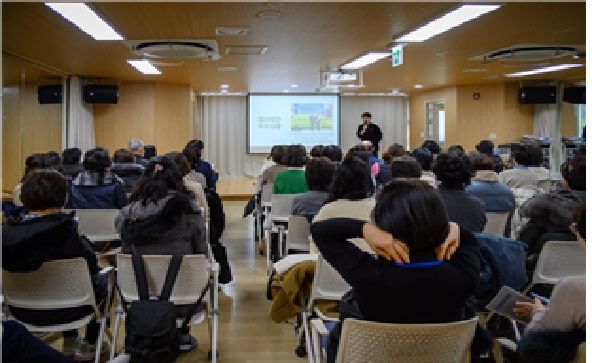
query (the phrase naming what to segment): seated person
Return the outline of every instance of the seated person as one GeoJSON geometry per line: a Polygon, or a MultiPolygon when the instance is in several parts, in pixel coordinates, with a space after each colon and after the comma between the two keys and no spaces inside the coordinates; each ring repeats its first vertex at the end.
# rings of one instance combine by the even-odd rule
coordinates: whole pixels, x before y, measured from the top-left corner
{"type": "Polygon", "coordinates": [[[476,151],[480,153],[484,154],[490,157],[494,161],[494,166],[493,170],[497,173],[503,172],[503,161],[499,155],[494,155],[494,145],[493,141],[489,140],[481,140],[475,147],[476,151]]]}
{"type": "Polygon", "coordinates": [[[465,151],[462,145],[453,145],[449,147],[447,151],[448,154],[452,154],[453,153],[460,156],[461,155],[465,155],[465,151]]]}
{"type": "Polygon", "coordinates": [[[143,156],[146,161],[149,161],[152,157],[156,157],[157,155],[156,145],[145,145],[144,148],[144,156],[143,156]]]}
{"type": "Polygon", "coordinates": [[[434,157],[441,153],[441,148],[439,144],[439,143],[433,140],[426,140],[422,143],[421,148],[429,150],[430,152],[434,157]]]}
{"type": "MultiPolygon", "coordinates": [[[[374,223],[346,218],[335,218],[311,224],[311,232],[321,254],[351,286],[358,307],[357,318],[376,322],[417,324],[422,323],[442,323],[458,321],[470,318],[464,314],[466,301],[474,294],[479,282],[480,259],[479,246],[473,234],[462,227],[458,236],[455,225],[451,226],[448,221],[446,210],[436,191],[422,181],[393,181],[378,195],[373,215],[374,223]],[[346,241],[352,238],[364,238],[379,256],[374,257],[346,241]]],[[[329,335],[328,362],[334,361],[341,329],[339,324],[329,335]]]]}
{"type": "Polygon", "coordinates": [[[515,201],[513,191],[507,186],[499,182],[498,175],[494,170],[494,160],[485,154],[474,152],[469,155],[475,175],[472,179],[471,184],[466,187],[466,192],[478,198],[485,203],[485,212],[507,212],[509,213],[504,236],[508,238],[510,237],[511,220],[515,209],[515,201]]]}
{"type": "Polygon", "coordinates": [[[308,160],[305,169],[305,176],[309,191],[295,195],[292,202],[292,215],[302,216],[306,217],[310,221],[318,212],[329,196],[328,190],[332,180],[335,169],[335,165],[328,159],[324,157],[317,157],[308,160]]]}
{"type": "Polygon", "coordinates": [[[26,158],[25,163],[25,171],[20,183],[16,185],[13,191],[13,200],[14,204],[18,207],[22,207],[24,205],[21,201],[21,192],[23,181],[27,176],[27,175],[36,170],[46,168],[48,167],[48,162],[47,158],[45,154],[32,154],[26,158]]]}
{"type": "Polygon", "coordinates": [[[437,190],[443,201],[451,221],[472,232],[482,232],[485,226],[486,220],[484,203],[479,199],[465,191],[465,187],[469,185],[471,180],[471,168],[469,159],[466,155],[460,156],[444,153],[437,156],[434,172],[438,180],[441,183],[437,190]]]}
{"type": "Polygon", "coordinates": [[[24,326],[18,322],[13,320],[6,320],[2,322],[2,356],[4,361],[12,363],[20,362],[37,363],[75,363],[75,361],[67,357],[58,351],[49,346],[31,333],[24,326]]]}
{"type": "Polygon", "coordinates": [[[111,171],[124,181],[124,189],[126,193],[130,193],[135,185],[144,173],[144,166],[136,163],[134,155],[129,149],[119,149],[114,152],[113,163],[111,166],[111,171]]]}
{"type": "Polygon", "coordinates": [[[343,156],[342,151],[340,147],[336,145],[329,145],[323,147],[323,151],[322,156],[326,157],[334,163],[337,164],[341,163],[343,156]]]}
{"type": "Polygon", "coordinates": [[[55,151],[50,151],[45,154],[47,162],[47,168],[55,170],[61,173],[62,173],[63,170],[62,165],[62,158],[60,154],[55,151]]]}
{"type": "MultiPolygon", "coordinates": [[[[577,276],[563,279],[553,290],[549,303],[545,306],[540,300],[536,299],[532,302],[516,302],[514,313],[518,316],[529,321],[524,335],[519,345],[527,344],[524,348],[524,353],[532,355],[534,353],[543,356],[556,356],[557,344],[560,335],[569,334],[565,337],[571,338],[560,349],[566,349],[568,344],[574,352],[579,342],[572,339],[580,335],[580,340],[585,340],[586,318],[586,291],[585,276],[577,276]],[[539,351],[533,352],[527,350],[534,348],[539,351]],[[544,333],[549,334],[547,339],[544,333]]],[[[585,217],[585,204],[581,204],[574,213],[573,231],[582,248],[582,253],[585,253],[586,224],[585,217]]],[[[519,354],[522,349],[518,348],[519,354]]],[[[528,361],[538,361],[532,359],[528,361]]]]}
{"type": "Polygon", "coordinates": [[[380,169],[378,173],[375,178],[378,186],[382,185],[388,182],[392,179],[391,170],[391,163],[395,158],[403,156],[408,155],[407,151],[405,149],[402,145],[395,143],[387,148],[385,152],[382,154],[382,158],[383,162],[380,166],[380,169]]]}
{"type": "Polygon", "coordinates": [[[183,183],[186,188],[193,193],[195,197],[195,201],[199,207],[203,208],[203,217],[207,219],[209,215],[209,209],[206,197],[203,186],[199,183],[189,177],[191,171],[190,164],[182,153],[176,152],[169,152],[165,156],[174,161],[183,176],[183,183]]]}
{"type": "Polygon", "coordinates": [[[144,148],[144,143],[141,139],[134,138],[128,142],[128,149],[131,150],[135,158],[134,162],[143,166],[147,164],[148,160],[144,157],[145,153],[144,148]]]}
{"type": "MultiPolygon", "coordinates": [[[[175,162],[165,156],[154,158],[147,164],[145,174],[139,181],[130,198],[130,204],[121,210],[115,221],[116,230],[122,235],[122,253],[131,253],[132,244],[138,252],[143,255],[198,254],[208,254],[208,245],[205,239],[205,224],[199,208],[194,200],[195,196],[184,186],[182,175],[175,162]]],[[[197,347],[197,340],[189,334],[189,326],[180,333],[179,348],[183,351],[187,351],[197,347]]],[[[185,308],[181,305],[179,312],[185,308]]]]}
{"type": "Polygon", "coordinates": [[[202,159],[204,145],[203,141],[194,139],[187,143],[182,153],[186,157],[190,164],[192,169],[195,173],[200,174],[205,177],[206,183],[203,187],[215,190],[219,175],[210,163],[202,159]]]}
{"type": "MultiPolygon", "coordinates": [[[[2,229],[2,241],[3,268],[12,272],[25,272],[38,270],[44,262],[56,260],[83,257],[87,263],[98,303],[105,299],[107,291],[107,277],[99,274],[100,268],[93,248],[87,240],[79,236],[77,222],[72,214],[66,214],[61,211],[66,201],[68,186],[66,179],[57,171],[45,169],[29,172],[23,183],[21,198],[28,213],[21,222],[8,222],[2,229]]],[[[10,313],[22,322],[33,324],[62,324],[79,319],[93,311],[91,307],[51,310],[34,310],[18,308],[10,308],[10,313]]],[[[78,342],[76,330],[64,332],[64,354],[80,360],[87,360],[94,357],[94,348],[99,332],[99,323],[94,320],[87,324],[85,342],[78,342]]]]}
{"type": "Polygon", "coordinates": [[[391,172],[392,180],[420,179],[422,173],[420,164],[413,157],[407,156],[401,156],[393,159],[391,165],[391,172]]]}
{"type": "Polygon", "coordinates": [[[67,179],[72,180],[84,169],[81,162],[81,156],[82,154],[80,148],[69,148],[62,151],[62,173],[67,179]]]}
{"type": "Polygon", "coordinates": [[[410,155],[417,160],[421,166],[422,170],[422,174],[420,179],[426,182],[431,186],[436,189],[437,183],[436,178],[432,170],[433,160],[433,155],[428,148],[419,148],[414,150],[410,155]]]}
{"type": "Polygon", "coordinates": [[[520,232],[519,239],[529,246],[529,254],[536,254],[540,252],[544,243],[549,240],[557,240],[574,239],[569,229],[574,209],[586,200],[586,158],[582,156],[577,156],[561,165],[562,183],[562,189],[548,193],[539,194],[524,203],[520,209],[520,216],[530,219],[520,232]]]}
{"type": "Polygon", "coordinates": [[[316,145],[310,149],[310,157],[321,157],[324,146],[322,145],[316,145]]]}
{"type": "Polygon", "coordinates": [[[544,192],[548,192],[550,188],[550,171],[541,166],[544,160],[541,148],[536,145],[523,143],[512,147],[512,154],[515,164],[514,168],[503,171],[499,174],[500,181],[513,189],[528,186],[535,186],[544,192]]]}
{"type": "Polygon", "coordinates": [[[277,174],[287,169],[286,162],[287,164],[287,146],[281,145],[276,145],[272,147],[270,156],[274,164],[264,170],[260,177],[258,181],[258,185],[257,190],[261,190],[264,185],[273,185],[275,178],[277,174]]]}
{"type": "MultiPolygon", "coordinates": [[[[370,176],[370,171],[367,163],[363,162],[360,158],[354,156],[352,157],[346,157],[342,164],[338,165],[335,170],[332,183],[329,188],[329,197],[319,211],[317,215],[313,218],[313,222],[322,221],[327,219],[341,217],[358,219],[364,221],[369,221],[371,212],[375,205],[375,200],[372,196],[373,188],[370,176]]],[[[365,250],[370,250],[366,243],[362,238],[351,241],[365,250]]],[[[317,251],[314,241],[309,249],[313,252],[317,251]]]]}
{"type": "Polygon", "coordinates": [[[74,179],[70,188],[70,193],[67,206],[73,209],[121,209],[126,203],[126,198],[123,181],[108,169],[111,165],[111,160],[106,149],[98,147],[88,150],[85,154],[83,164],[84,170],[74,179]]]}
{"type": "Polygon", "coordinates": [[[307,157],[306,148],[301,145],[289,145],[287,148],[287,163],[286,161],[287,170],[281,171],[276,175],[272,190],[273,194],[295,194],[307,192],[309,189],[306,180],[303,168],[307,161],[307,157]]]}

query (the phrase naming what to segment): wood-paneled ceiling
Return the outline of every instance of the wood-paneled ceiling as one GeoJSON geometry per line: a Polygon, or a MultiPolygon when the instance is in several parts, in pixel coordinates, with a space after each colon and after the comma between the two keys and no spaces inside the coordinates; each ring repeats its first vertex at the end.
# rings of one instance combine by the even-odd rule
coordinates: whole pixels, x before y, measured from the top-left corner
{"type": "MultiPolygon", "coordinates": [[[[321,69],[338,66],[362,53],[371,50],[387,50],[394,36],[404,33],[455,7],[459,3],[366,3],[310,3],[281,2],[265,3],[123,3],[107,2],[91,4],[106,20],[128,40],[145,39],[217,39],[222,57],[219,61],[185,60],[181,66],[160,67],[163,75],[143,76],[126,63],[126,59],[139,57],[120,41],[96,41],[66,21],[42,3],[10,3],[2,2],[2,43],[3,51],[58,69],[68,74],[124,80],[153,80],[190,85],[198,91],[218,91],[221,84],[230,84],[230,91],[279,92],[293,84],[300,85],[298,91],[309,92],[319,87],[321,69]],[[267,54],[260,56],[223,55],[225,45],[268,45],[267,54]],[[248,36],[216,36],[215,28],[220,26],[238,26],[250,28],[248,36]],[[264,19],[256,16],[261,10],[277,10],[282,13],[280,18],[264,19]],[[218,72],[220,66],[239,67],[237,72],[218,72]]],[[[506,3],[499,9],[422,43],[410,44],[404,48],[404,65],[392,69],[389,58],[364,68],[365,87],[357,92],[388,92],[395,87],[412,93],[414,84],[423,84],[425,88],[504,81],[503,74],[532,68],[536,62],[492,62],[468,61],[468,57],[484,52],[518,44],[585,45],[585,3],[506,3]],[[481,72],[466,71],[478,68],[481,72]]],[[[585,79],[585,66],[580,68],[525,78],[574,82],[585,79]]],[[[23,75],[12,62],[5,62],[3,68],[3,85],[23,75]]],[[[555,63],[585,63],[566,56],[555,63]]]]}

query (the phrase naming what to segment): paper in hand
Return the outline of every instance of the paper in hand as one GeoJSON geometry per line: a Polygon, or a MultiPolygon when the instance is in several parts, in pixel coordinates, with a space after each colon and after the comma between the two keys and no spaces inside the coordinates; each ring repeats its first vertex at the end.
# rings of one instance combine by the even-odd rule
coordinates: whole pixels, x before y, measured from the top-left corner
{"type": "Polygon", "coordinates": [[[517,301],[524,302],[534,302],[534,299],[522,294],[511,288],[507,286],[503,286],[494,298],[490,302],[486,307],[487,309],[496,313],[503,316],[516,320],[526,322],[523,318],[517,316],[513,313],[513,309],[517,301]]]}

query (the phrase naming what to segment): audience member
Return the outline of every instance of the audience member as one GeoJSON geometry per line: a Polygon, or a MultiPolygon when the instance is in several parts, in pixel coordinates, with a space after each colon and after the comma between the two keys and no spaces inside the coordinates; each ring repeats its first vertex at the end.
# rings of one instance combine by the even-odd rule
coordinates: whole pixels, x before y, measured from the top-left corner
{"type": "Polygon", "coordinates": [[[481,140],[475,147],[476,151],[477,151],[488,156],[493,159],[494,165],[494,169],[493,169],[496,173],[500,173],[503,169],[503,161],[499,155],[494,154],[494,145],[493,141],[489,140],[481,140]]]}
{"type": "Polygon", "coordinates": [[[123,181],[108,169],[111,165],[111,161],[107,150],[100,147],[88,150],[85,154],[83,164],[84,170],[73,180],[68,201],[68,208],[77,209],[106,209],[115,208],[119,209],[126,205],[126,198],[123,181]]]}
{"type": "Polygon", "coordinates": [[[341,163],[343,157],[341,148],[339,146],[335,145],[324,146],[322,156],[326,157],[334,163],[337,164],[341,163]]]}
{"type": "Polygon", "coordinates": [[[465,151],[463,147],[460,145],[453,145],[449,147],[447,151],[448,154],[455,154],[460,156],[461,155],[465,155],[465,151]]]}
{"type": "Polygon", "coordinates": [[[524,203],[520,209],[520,216],[530,219],[520,233],[520,240],[529,245],[529,253],[538,253],[547,240],[565,240],[570,233],[569,228],[573,212],[586,198],[586,161],[585,157],[577,156],[566,162],[561,167],[561,173],[563,178],[562,189],[548,193],[539,194],[524,203]]]}
{"type": "Polygon", "coordinates": [[[548,192],[550,188],[550,175],[549,170],[540,166],[543,161],[543,154],[541,148],[536,145],[522,143],[513,147],[512,152],[514,160],[516,164],[513,169],[502,171],[499,175],[500,181],[513,189],[530,186],[536,187],[542,191],[548,192]]]}
{"type": "Polygon", "coordinates": [[[143,156],[146,161],[148,161],[152,158],[157,156],[157,150],[155,145],[145,145],[144,148],[144,154],[143,156]]]}
{"type": "Polygon", "coordinates": [[[316,145],[310,149],[310,157],[319,157],[323,156],[322,154],[324,146],[322,145],[316,145]]]}
{"type": "MultiPolygon", "coordinates": [[[[538,362],[543,361],[544,357],[557,357],[565,351],[566,359],[557,361],[571,361],[579,343],[585,341],[586,317],[586,280],[584,275],[564,278],[554,289],[549,302],[546,306],[538,298],[531,302],[516,302],[514,309],[514,314],[528,321],[525,333],[519,344],[518,353],[521,362],[538,362]]],[[[586,237],[585,204],[581,204],[574,213],[574,220],[572,229],[582,247],[582,253],[585,253],[586,237]]]]}
{"type": "Polygon", "coordinates": [[[457,155],[445,153],[438,155],[434,168],[434,172],[440,184],[438,190],[448,213],[450,220],[458,224],[462,227],[472,232],[482,232],[485,226],[486,220],[484,203],[480,200],[465,191],[465,187],[470,184],[471,176],[471,168],[469,158],[465,155],[459,156],[457,155]]]}
{"type": "Polygon", "coordinates": [[[136,163],[134,155],[131,150],[125,149],[119,149],[114,152],[113,163],[111,166],[111,171],[124,181],[124,189],[126,193],[130,193],[135,185],[144,173],[144,166],[136,163]]]}
{"type": "MultiPolygon", "coordinates": [[[[61,211],[66,201],[68,186],[66,179],[55,170],[41,169],[29,173],[25,178],[22,188],[22,202],[29,213],[20,221],[12,221],[5,224],[2,230],[2,239],[3,269],[14,272],[25,272],[38,270],[44,262],[62,259],[82,257],[86,260],[92,280],[97,302],[105,299],[107,288],[106,275],[99,275],[100,268],[94,250],[88,241],[78,235],[78,227],[73,214],[66,214],[61,211]]],[[[73,308],[53,310],[36,309],[34,310],[10,307],[11,314],[21,321],[30,324],[41,324],[45,325],[62,324],[82,318],[92,311],[92,307],[73,308]]],[[[78,342],[76,330],[64,332],[64,355],[74,356],[79,360],[88,360],[94,357],[94,348],[99,332],[99,324],[94,320],[87,324],[85,342],[78,342]]]]}
{"type": "Polygon", "coordinates": [[[471,184],[466,187],[466,191],[470,194],[480,199],[485,205],[485,212],[507,212],[509,213],[504,235],[505,237],[509,238],[510,234],[511,220],[516,206],[513,191],[507,186],[499,182],[498,175],[493,169],[494,165],[493,159],[487,155],[478,152],[474,152],[469,155],[475,175],[472,179],[471,184]]]}
{"type": "Polygon", "coordinates": [[[76,362],[46,344],[27,330],[23,325],[16,321],[12,320],[6,320],[2,322],[2,357],[5,362],[15,363],[19,362],[36,363],[74,363],[76,362]]]}
{"type": "Polygon", "coordinates": [[[131,150],[135,157],[135,163],[145,166],[146,165],[148,161],[144,156],[144,143],[141,139],[133,138],[135,139],[131,139],[128,143],[128,149],[131,150]]]}
{"type": "Polygon", "coordinates": [[[38,154],[33,154],[27,157],[25,161],[25,171],[20,183],[16,185],[13,191],[13,201],[15,205],[19,207],[23,206],[23,203],[21,201],[21,190],[23,181],[26,176],[32,172],[39,169],[47,168],[48,164],[46,155],[37,153],[38,154]]]}
{"type": "MultiPolygon", "coordinates": [[[[187,159],[191,165],[192,171],[193,169],[196,173],[200,173],[206,178],[206,183],[205,187],[216,190],[216,185],[218,178],[218,174],[217,172],[210,163],[202,159],[204,145],[203,141],[194,139],[194,140],[189,141],[183,150],[183,154],[187,159]]],[[[191,178],[197,179],[195,175],[191,178]]]]}
{"type": "Polygon", "coordinates": [[[50,151],[45,154],[47,162],[47,168],[55,170],[61,173],[63,172],[63,168],[62,165],[63,165],[61,156],[58,152],[54,151],[50,151]]]}
{"type": "Polygon", "coordinates": [[[328,191],[333,178],[335,166],[330,160],[324,157],[316,157],[308,160],[305,169],[305,176],[309,191],[298,194],[293,198],[292,205],[292,215],[304,216],[311,220],[317,214],[329,195],[328,191]]]}
{"type": "Polygon", "coordinates": [[[436,189],[437,183],[436,178],[432,170],[433,156],[429,149],[425,148],[416,148],[410,155],[417,160],[421,166],[422,170],[422,174],[420,179],[426,182],[431,186],[436,189]]]}
{"type": "Polygon", "coordinates": [[[380,164],[380,169],[378,173],[375,177],[376,182],[377,186],[381,186],[388,182],[392,179],[391,170],[391,162],[396,158],[401,156],[408,155],[407,151],[405,149],[402,145],[395,143],[387,148],[385,152],[382,155],[383,163],[380,164]]]}
{"type": "MultiPolygon", "coordinates": [[[[130,204],[121,210],[115,221],[116,230],[122,235],[122,253],[130,253],[133,245],[137,253],[150,255],[191,254],[208,254],[208,245],[205,239],[205,225],[199,208],[195,202],[193,193],[184,186],[181,172],[174,161],[165,156],[154,158],[147,164],[145,174],[139,181],[130,198],[130,204]]],[[[189,328],[180,332],[179,346],[182,351],[188,351],[197,346],[197,340],[189,334],[189,328]]]]}
{"type": "Polygon", "coordinates": [[[62,155],[62,174],[67,178],[74,179],[83,169],[81,158],[82,154],[80,148],[70,148],[63,150],[62,155]]]}
{"type": "Polygon", "coordinates": [[[438,142],[437,142],[433,140],[425,140],[422,144],[421,148],[428,149],[434,158],[441,152],[441,148],[438,142]]]}
{"type": "Polygon", "coordinates": [[[416,179],[420,179],[422,173],[421,166],[418,161],[414,158],[409,156],[401,156],[393,159],[391,165],[391,171],[392,179],[395,180],[416,179]]]}
{"type": "MultiPolygon", "coordinates": [[[[357,157],[345,157],[342,164],[338,165],[335,170],[332,182],[329,188],[329,196],[325,203],[314,218],[313,222],[326,220],[332,218],[342,217],[358,219],[365,221],[370,221],[370,214],[375,205],[375,200],[372,196],[373,190],[369,168],[367,164],[357,157]]],[[[370,250],[367,244],[361,238],[353,242],[365,250],[370,250]]],[[[311,242],[311,252],[316,251],[316,246],[311,242]]]]}
{"type": "Polygon", "coordinates": [[[183,183],[186,188],[193,193],[195,197],[195,201],[199,207],[203,208],[203,217],[208,219],[209,213],[209,209],[205,193],[202,184],[196,181],[190,177],[191,172],[191,168],[189,163],[183,154],[179,152],[171,152],[164,155],[173,161],[174,161],[177,166],[183,177],[183,183]]]}
{"type": "Polygon", "coordinates": [[[306,148],[301,145],[291,145],[287,147],[287,170],[282,171],[277,174],[273,186],[273,194],[294,194],[307,192],[309,190],[306,181],[305,174],[303,167],[307,161],[307,157],[306,148]]]}
{"type": "MultiPolygon", "coordinates": [[[[448,222],[446,210],[436,192],[424,182],[394,181],[386,186],[377,199],[373,217],[375,224],[355,219],[337,218],[315,223],[311,226],[312,235],[322,255],[352,287],[355,303],[348,303],[352,314],[341,314],[340,320],[349,317],[378,322],[415,324],[452,322],[470,318],[465,313],[465,305],[478,286],[480,273],[480,259],[479,246],[473,234],[462,227],[458,228],[448,222]],[[351,238],[364,238],[377,253],[377,259],[347,242],[351,238]]],[[[340,333],[340,324],[330,332],[328,351],[328,362],[334,361],[340,333]]]]}
{"type": "Polygon", "coordinates": [[[258,191],[265,185],[273,185],[277,174],[287,169],[286,163],[288,162],[287,151],[287,146],[281,145],[276,145],[272,147],[271,153],[271,157],[273,164],[263,171],[258,184],[258,191]]]}

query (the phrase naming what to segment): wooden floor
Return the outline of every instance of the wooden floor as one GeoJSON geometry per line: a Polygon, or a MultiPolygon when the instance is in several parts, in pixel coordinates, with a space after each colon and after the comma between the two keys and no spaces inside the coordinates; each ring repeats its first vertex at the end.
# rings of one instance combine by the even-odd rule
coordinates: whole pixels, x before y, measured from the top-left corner
{"type": "MultiPolygon", "coordinates": [[[[269,319],[270,302],[265,297],[267,278],[266,273],[265,258],[258,255],[252,232],[252,217],[243,219],[242,214],[245,202],[241,201],[226,201],[224,205],[226,216],[226,229],[221,241],[227,248],[234,278],[233,282],[223,286],[219,296],[220,313],[219,326],[219,362],[237,363],[264,362],[305,362],[305,358],[297,358],[294,352],[296,340],[293,325],[287,324],[276,324],[269,319]]],[[[191,332],[199,340],[199,346],[193,351],[182,354],[176,361],[181,363],[192,362],[208,362],[209,341],[207,323],[191,327],[191,332]]],[[[50,341],[52,346],[61,349],[61,340],[55,336],[50,341]]],[[[122,349],[124,342],[122,331],[118,340],[118,349],[122,349]]]]}
{"type": "Polygon", "coordinates": [[[255,178],[221,178],[217,183],[217,191],[223,201],[248,201],[254,193],[255,189],[255,178]]]}

